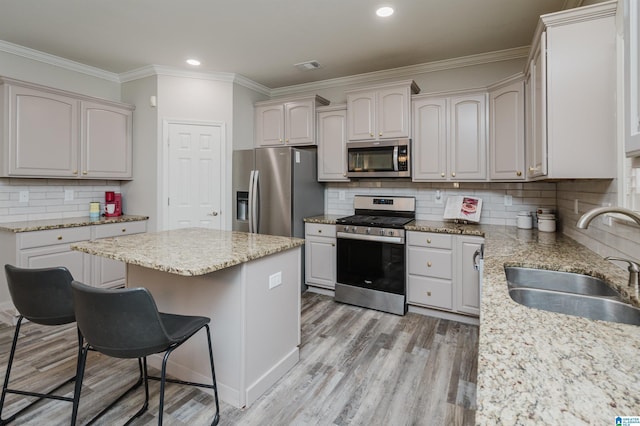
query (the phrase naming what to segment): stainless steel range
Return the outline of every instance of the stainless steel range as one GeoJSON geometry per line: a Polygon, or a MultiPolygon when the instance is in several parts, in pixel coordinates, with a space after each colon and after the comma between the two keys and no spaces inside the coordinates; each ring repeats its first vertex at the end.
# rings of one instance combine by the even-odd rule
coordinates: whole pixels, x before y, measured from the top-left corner
{"type": "Polygon", "coordinates": [[[400,315],[406,314],[405,232],[404,226],[415,219],[415,198],[395,196],[356,196],[354,201],[355,215],[336,220],[337,226],[337,281],[335,289],[335,300],[341,302],[379,310],[400,315]]]}

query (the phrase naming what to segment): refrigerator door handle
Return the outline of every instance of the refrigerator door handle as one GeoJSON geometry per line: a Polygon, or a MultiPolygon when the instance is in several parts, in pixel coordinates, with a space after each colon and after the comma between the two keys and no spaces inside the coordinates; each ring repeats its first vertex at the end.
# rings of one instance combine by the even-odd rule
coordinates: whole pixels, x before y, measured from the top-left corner
{"type": "Polygon", "coordinates": [[[259,170],[253,170],[253,179],[251,183],[252,193],[251,220],[252,230],[249,231],[253,233],[258,233],[259,217],[259,170]]]}
{"type": "Polygon", "coordinates": [[[249,183],[248,200],[248,215],[249,233],[254,233],[253,224],[253,210],[254,200],[253,196],[254,192],[254,176],[255,170],[251,170],[250,173],[249,183]]]}

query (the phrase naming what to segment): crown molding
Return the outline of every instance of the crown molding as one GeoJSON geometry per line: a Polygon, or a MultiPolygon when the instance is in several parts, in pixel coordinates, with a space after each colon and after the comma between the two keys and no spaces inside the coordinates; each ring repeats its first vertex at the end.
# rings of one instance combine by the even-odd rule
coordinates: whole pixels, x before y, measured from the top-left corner
{"type": "Polygon", "coordinates": [[[55,66],[94,77],[113,82],[119,83],[120,81],[118,74],[107,71],[94,67],[46,53],[8,42],[0,40],[0,51],[23,57],[32,60],[55,66]]]}
{"type": "Polygon", "coordinates": [[[529,46],[520,47],[450,59],[374,72],[345,77],[330,79],[316,82],[271,89],[271,96],[282,96],[300,92],[317,90],[330,88],[338,86],[347,86],[373,82],[382,80],[404,78],[411,77],[420,74],[495,62],[505,61],[515,59],[527,58],[529,51],[529,46]]]}
{"type": "Polygon", "coordinates": [[[186,78],[194,78],[204,80],[227,82],[240,85],[268,96],[271,96],[271,89],[253,81],[239,74],[220,72],[205,72],[189,71],[171,67],[159,65],[150,65],[122,73],[119,76],[121,83],[129,82],[135,80],[152,76],[160,76],[158,75],[186,78]]]}

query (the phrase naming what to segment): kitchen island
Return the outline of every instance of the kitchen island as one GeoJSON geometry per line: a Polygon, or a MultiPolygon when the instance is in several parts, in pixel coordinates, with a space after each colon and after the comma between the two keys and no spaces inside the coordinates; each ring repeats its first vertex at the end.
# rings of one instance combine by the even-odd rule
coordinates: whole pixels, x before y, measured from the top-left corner
{"type": "MultiPolygon", "coordinates": [[[[301,248],[305,240],[294,238],[195,228],[191,228],[82,242],[72,245],[72,249],[125,262],[127,266],[126,287],[145,287],[149,289],[161,311],[179,314],[208,316],[212,319],[211,327],[216,374],[220,399],[236,407],[248,406],[285,374],[299,359],[300,328],[301,248]]],[[[169,361],[168,373],[183,380],[207,382],[210,378],[205,335],[201,334],[174,351],[169,361]]],[[[155,356],[149,363],[159,367],[161,358],[155,356]]]]}

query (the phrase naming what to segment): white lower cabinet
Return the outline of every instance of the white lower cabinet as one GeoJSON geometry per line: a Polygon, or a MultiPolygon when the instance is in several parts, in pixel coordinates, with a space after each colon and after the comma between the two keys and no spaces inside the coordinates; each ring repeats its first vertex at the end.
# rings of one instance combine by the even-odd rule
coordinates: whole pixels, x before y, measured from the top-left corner
{"type": "Polygon", "coordinates": [[[334,290],[336,279],[336,229],[335,225],[323,224],[305,223],[305,281],[308,286],[319,287],[334,290]]]}
{"type": "MultiPolygon", "coordinates": [[[[120,262],[71,250],[70,246],[74,243],[94,239],[146,232],[146,221],[135,221],[110,224],[85,226],[25,232],[0,232],[0,265],[9,264],[25,268],[41,268],[63,266],[67,268],[75,279],[89,285],[101,287],[117,287],[125,284],[125,264],[120,262]]],[[[12,304],[8,290],[5,274],[0,273],[0,309],[10,308],[12,304]]]]}
{"type": "MultiPolygon", "coordinates": [[[[91,256],[91,269],[92,270],[91,285],[99,287],[107,287],[111,288],[124,286],[126,275],[126,267],[123,262],[117,261],[99,256],[91,256]]],[[[137,222],[131,222],[108,224],[92,227],[92,239],[104,238],[122,236],[146,232],[146,221],[139,221],[137,222]]]]}
{"type": "Polygon", "coordinates": [[[478,316],[480,294],[479,290],[480,280],[479,274],[473,266],[473,256],[484,240],[480,237],[409,231],[407,235],[407,304],[460,314],[478,316]]]}

